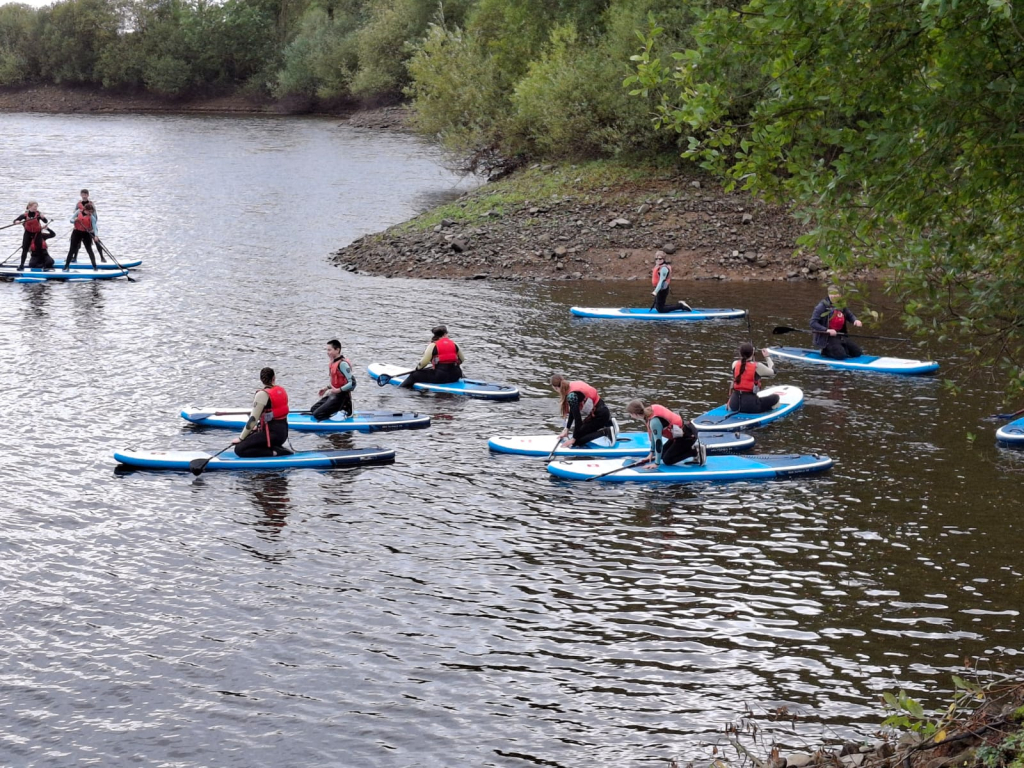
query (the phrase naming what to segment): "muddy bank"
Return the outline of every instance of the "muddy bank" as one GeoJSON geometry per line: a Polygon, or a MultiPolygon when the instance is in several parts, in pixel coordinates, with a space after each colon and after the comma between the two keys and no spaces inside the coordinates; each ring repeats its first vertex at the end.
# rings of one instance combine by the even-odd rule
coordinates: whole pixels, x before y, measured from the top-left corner
{"type": "Polygon", "coordinates": [[[14,89],[0,89],[0,112],[89,113],[247,114],[288,115],[314,114],[336,116],[355,126],[378,130],[407,130],[408,110],[401,106],[387,106],[367,108],[352,102],[321,104],[292,99],[275,101],[250,99],[239,95],[197,99],[168,99],[149,94],[116,93],[94,88],[67,88],[51,85],[40,85],[14,89]]]}
{"type": "Polygon", "coordinates": [[[676,278],[700,280],[824,280],[830,275],[817,256],[797,252],[796,239],[804,230],[786,211],[741,194],[726,194],[717,183],[694,175],[621,173],[576,166],[534,166],[508,180],[485,185],[455,201],[383,232],[362,238],[334,253],[333,260],[347,270],[378,275],[435,278],[533,280],[542,279],[648,279],[654,254],[659,249],[669,254],[676,278]]]}

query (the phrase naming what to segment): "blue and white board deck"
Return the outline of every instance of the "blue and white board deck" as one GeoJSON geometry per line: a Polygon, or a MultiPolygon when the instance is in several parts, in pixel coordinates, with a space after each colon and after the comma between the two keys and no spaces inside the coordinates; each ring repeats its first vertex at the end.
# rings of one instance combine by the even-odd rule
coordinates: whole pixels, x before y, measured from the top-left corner
{"type": "MultiPolygon", "coordinates": [[[[510,385],[491,383],[467,379],[461,379],[456,382],[447,384],[416,383],[412,388],[417,390],[466,396],[473,398],[502,401],[517,400],[520,395],[518,388],[510,385]]],[[[379,376],[385,374],[392,377],[390,384],[397,386],[404,382],[405,376],[397,376],[398,373],[406,373],[408,369],[404,369],[399,366],[376,363],[372,363],[366,367],[370,377],[376,380],[379,376]]]]}
{"type": "Polygon", "coordinates": [[[996,432],[997,441],[1006,445],[1024,447],[1024,418],[1020,418],[1005,425],[996,432]]]}
{"type": "Polygon", "coordinates": [[[802,390],[794,386],[780,385],[761,390],[760,395],[778,394],[780,398],[779,403],[770,411],[757,414],[741,413],[728,410],[726,405],[720,406],[693,419],[693,424],[699,431],[710,430],[738,430],[763,425],[787,415],[803,404],[804,396],[802,390]]]}
{"type": "Polygon", "coordinates": [[[574,316],[589,318],[610,319],[621,319],[655,321],[693,321],[742,318],[746,315],[746,310],[739,309],[709,308],[694,308],[688,311],[684,310],[661,313],[655,309],[645,308],[580,307],[574,306],[569,309],[574,316]]]}
{"type": "MultiPolygon", "coordinates": [[[[815,455],[723,455],[708,457],[704,467],[687,462],[669,466],[665,465],[622,470],[597,479],[609,482],[663,482],[680,483],[700,481],[734,481],[779,478],[824,471],[833,466],[833,461],[829,456],[815,455]]],[[[619,458],[570,461],[555,461],[548,464],[547,468],[550,473],[563,479],[584,480],[627,466],[637,460],[619,458]]]]}
{"type": "Polygon", "coordinates": [[[15,268],[10,270],[6,268],[0,269],[0,277],[12,279],[16,282],[73,281],[107,279],[113,279],[125,276],[127,271],[113,269],[70,269],[66,271],[59,269],[48,270],[27,268],[19,271],[15,268]]]}
{"type": "Polygon", "coordinates": [[[939,363],[932,361],[924,361],[891,357],[882,357],[866,355],[844,360],[836,360],[822,356],[818,351],[792,347],[772,347],[771,352],[774,356],[841,369],[909,375],[919,375],[933,373],[939,369],[939,363]]]}
{"type": "MultiPolygon", "coordinates": [[[[141,266],[143,260],[139,259],[127,261],[120,261],[120,267],[110,261],[106,262],[97,262],[96,271],[102,270],[107,271],[111,270],[122,271],[141,266]]],[[[17,276],[30,269],[19,271],[16,265],[10,264],[0,266],[0,274],[17,276]]],[[[92,264],[86,259],[84,262],[80,261],[72,263],[69,270],[84,271],[93,271],[92,264]]],[[[64,261],[55,261],[53,270],[62,270],[65,263],[64,261]]]]}
{"type": "MultiPolygon", "coordinates": [[[[123,268],[125,270],[141,266],[143,260],[139,259],[126,260],[118,259],[119,266],[112,261],[102,262],[97,260],[97,269],[102,270],[117,270],[123,268]]],[[[87,257],[82,261],[81,255],[78,261],[72,263],[69,269],[86,269],[91,270],[92,266],[87,257]]],[[[55,269],[62,269],[66,261],[55,261],[55,269]]]]}
{"type": "MultiPolygon", "coordinates": [[[[336,414],[322,421],[316,421],[310,413],[292,411],[287,415],[287,422],[290,430],[305,432],[358,432],[367,433],[411,429],[422,429],[430,426],[430,416],[414,413],[398,413],[387,411],[375,411],[357,412],[347,418],[341,418],[340,414],[336,414]]],[[[204,408],[190,406],[181,410],[181,417],[198,425],[222,428],[240,429],[245,426],[250,410],[244,408],[214,407],[204,408]]]]}
{"type": "MultiPolygon", "coordinates": [[[[206,470],[235,470],[301,468],[332,468],[394,463],[395,450],[380,448],[363,448],[346,450],[306,451],[280,456],[256,458],[239,458],[232,450],[210,460],[206,466],[206,470]]],[[[139,468],[169,470],[188,470],[191,460],[211,458],[212,452],[196,451],[153,451],[128,449],[114,453],[114,458],[123,465],[139,468]]]]}
{"type": "MultiPolygon", "coordinates": [[[[565,457],[577,456],[606,457],[646,456],[651,451],[649,434],[645,431],[620,433],[614,446],[602,447],[591,444],[580,447],[567,448],[560,446],[554,455],[565,457]]],[[[496,436],[489,439],[488,444],[489,449],[496,452],[532,456],[549,456],[558,439],[557,434],[526,436],[496,436]]],[[[708,454],[721,454],[748,450],[756,443],[753,437],[737,432],[704,432],[698,438],[707,448],[708,454]]]]}

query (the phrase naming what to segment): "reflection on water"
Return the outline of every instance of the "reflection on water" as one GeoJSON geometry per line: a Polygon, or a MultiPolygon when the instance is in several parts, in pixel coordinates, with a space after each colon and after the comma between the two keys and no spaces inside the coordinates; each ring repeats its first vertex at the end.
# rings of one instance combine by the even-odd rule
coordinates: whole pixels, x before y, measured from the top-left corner
{"type": "MultiPolygon", "coordinates": [[[[0,764],[41,766],[148,762],[186,766],[324,765],[632,765],[690,755],[745,710],[790,706],[842,737],[867,738],[877,728],[879,691],[902,687],[927,700],[964,658],[1021,648],[1018,501],[1024,453],[997,449],[984,415],[1000,409],[998,394],[973,383],[955,398],[937,380],[857,375],[779,361],[777,381],[804,389],[805,407],[756,433],[759,452],[826,452],[838,462],[828,475],[768,482],[649,487],[555,482],[538,459],[488,454],[488,436],[555,430],[557,409],[546,380],[555,370],[587,379],[618,413],[636,396],[696,414],[723,402],[735,347],[749,336],[745,321],[671,327],[572,319],[569,305],[648,305],[646,283],[523,285],[357,278],[329,266],[325,257],[343,242],[411,215],[417,204],[456,182],[410,137],[354,132],[320,120],[3,115],[0,122],[23,156],[0,155],[9,194],[61,209],[84,183],[95,191],[106,238],[119,256],[144,256],[136,284],[0,285],[0,323],[6,332],[0,383],[14,405],[1,411],[8,449],[0,452],[5,498],[0,618],[7,632],[0,714],[17,728],[0,729],[0,764]],[[218,450],[232,433],[188,426],[177,414],[188,403],[248,408],[260,367],[272,364],[297,409],[307,407],[327,378],[322,345],[339,336],[358,376],[356,407],[431,414],[431,429],[377,434],[290,435],[296,450],[395,446],[395,465],[350,470],[191,474],[112,471],[111,451],[126,447],[218,450]],[[363,372],[368,362],[414,363],[436,323],[445,322],[467,355],[468,374],[520,385],[522,401],[496,404],[377,387],[363,372]],[[52,167],[75,167],[76,179],[24,177],[25,160],[44,154],[52,167]]],[[[698,283],[677,288],[699,304],[750,307],[754,341],[765,346],[775,324],[801,326],[822,290],[815,286],[698,283]]],[[[792,739],[820,735],[801,722],[792,739]]],[[[869,352],[906,353],[874,341],[869,352]]]]}

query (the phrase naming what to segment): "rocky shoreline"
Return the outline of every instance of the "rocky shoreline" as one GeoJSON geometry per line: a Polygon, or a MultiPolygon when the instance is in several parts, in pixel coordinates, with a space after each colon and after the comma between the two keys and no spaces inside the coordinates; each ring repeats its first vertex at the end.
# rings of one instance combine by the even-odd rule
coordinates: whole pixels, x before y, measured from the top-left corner
{"type": "Polygon", "coordinates": [[[657,249],[669,254],[677,279],[753,281],[827,279],[831,274],[816,256],[800,253],[795,241],[804,230],[788,212],[741,193],[725,193],[719,184],[697,175],[659,174],[639,181],[634,177],[596,184],[575,166],[536,165],[515,175],[515,180],[487,184],[455,201],[383,232],[358,239],[335,253],[332,260],[350,272],[403,277],[508,280],[614,280],[646,278],[657,249]],[[554,195],[530,195],[531,181],[539,188],[549,187],[552,174],[563,178],[554,195]],[[503,186],[509,182],[521,195],[509,194],[503,186]]]}

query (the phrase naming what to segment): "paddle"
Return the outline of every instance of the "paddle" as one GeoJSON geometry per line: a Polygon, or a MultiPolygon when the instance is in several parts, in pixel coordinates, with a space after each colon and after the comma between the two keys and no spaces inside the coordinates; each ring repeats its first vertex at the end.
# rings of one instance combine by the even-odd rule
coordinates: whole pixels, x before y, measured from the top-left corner
{"type": "Polygon", "coordinates": [[[17,226],[22,223],[20,222],[14,222],[14,223],[1,227],[0,226],[0,230],[2,230],[16,226],[17,226]]]}
{"type": "Polygon", "coordinates": [[[564,439],[565,438],[559,438],[551,452],[548,455],[545,460],[545,462],[550,462],[555,455],[558,449],[561,445],[564,439]]]}
{"type": "MultiPolygon", "coordinates": [[[[212,412],[194,412],[189,414],[190,419],[205,419],[212,416],[231,415],[247,415],[252,411],[248,410],[232,410],[212,412]]],[[[308,415],[313,412],[309,410],[304,410],[300,411],[290,411],[288,413],[308,415]]]]}
{"type": "Polygon", "coordinates": [[[1024,409],[1021,409],[1013,413],[1007,414],[994,414],[988,418],[1005,420],[1012,419],[1024,413],[1024,409]]]}
{"type": "Polygon", "coordinates": [[[1,262],[0,261],[0,266],[1,266],[11,259],[14,255],[19,253],[22,249],[20,244],[12,253],[1,262]]]}
{"type": "Polygon", "coordinates": [[[128,274],[128,270],[121,266],[120,264],[114,256],[98,238],[95,241],[101,253],[105,252],[113,261],[118,268],[122,270],[124,277],[130,282],[137,282],[128,274]]]}
{"type": "MultiPolygon", "coordinates": [[[[868,335],[840,334],[852,338],[859,338],[877,340],[888,340],[904,342],[911,342],[914,340],[903,337],[892,337],[868,335]]],[[[800,329],[784,326],[778,326],[773,329],[772,334],[779,335],[793,332],[797,332],[813,334],[818,332],[810,330],[800,329]]]]}
{"type": "Polygon", "coordinates": [[[376,379],[378,386],[383,387],[390,383],[393,378],[409,375],[417,370],[415,369],[401,373],[392,375],[386,374],[381,374],[376,377],[376,379]]]}
{"type": "Polygon", "coordinates": [[[586,478],[583,482],[599,479],[607,476],[630,468],[634,468],[640,466],[645,466],[653,463],[653,461],[644,459],[640,461],[634,462],[612,470],[593,476],[586,478]]]}
{"type": "Polygon", "coordinates": [[[236,445],[232,442],[208,458],[194,459],[189,462],[189,469],[193,475],[197,476],[201,475],[210,461],[236,445]]]}

